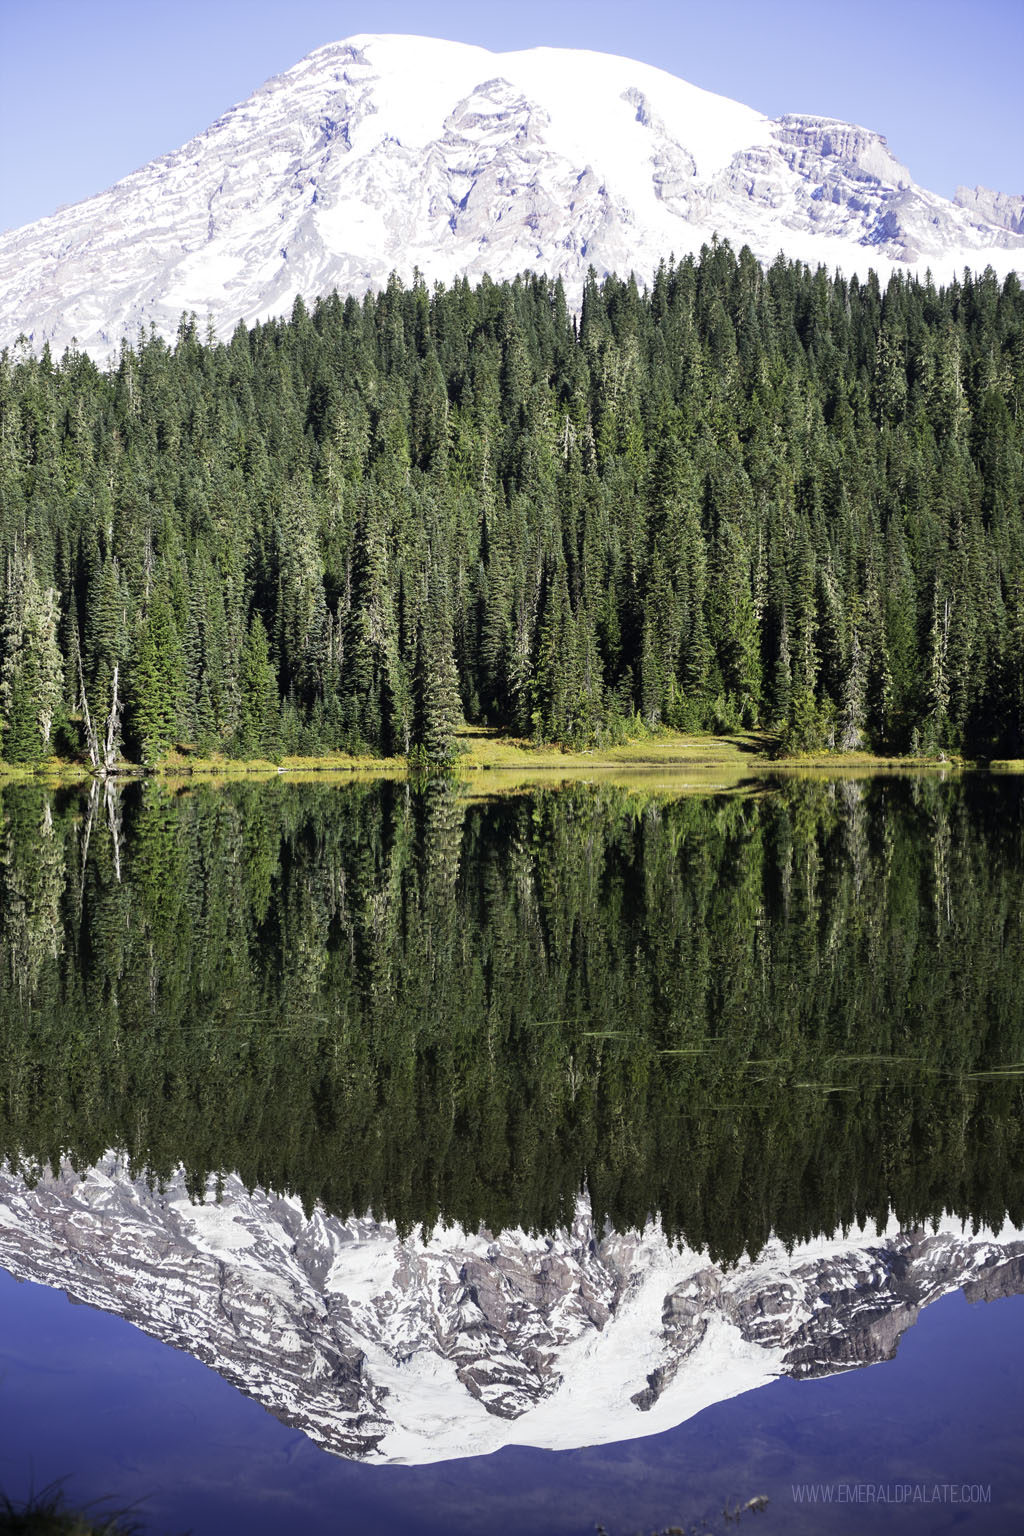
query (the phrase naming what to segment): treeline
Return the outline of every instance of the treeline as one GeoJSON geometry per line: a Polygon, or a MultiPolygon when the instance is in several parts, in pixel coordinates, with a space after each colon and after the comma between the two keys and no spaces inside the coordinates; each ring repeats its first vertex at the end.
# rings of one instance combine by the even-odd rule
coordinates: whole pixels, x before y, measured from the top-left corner
{"type": "Polygon", "coordinates": [[[442,777],[419,788],[385,782],[341,788],[242,784],[169,795],[159,781],[54,795],[31,783],[3,790],[0,848],[0,1157],[27,1169],[68,1156],[82,1169],[115,1147],[157,1181],[183,1164],[196,1197],[220,1171],[347,1216],[372,1211],[406,1229],[438,1220],[549,1230],[570,1218],[579,1192],[620,1231],[659,1213],[667,1231],[729,1259],[777,1234],[798,1241],[870,1218],[923,1224],[947,1211],[991,1227],[1024,1225],[1024,786],[1020,781],[791,783],[753,797],[654,798],[590,787],[468,802],[442,777]]]}
{"type": "Polygon", "coordinates": [[[577,319],[559,286],[538,278],[444,289],[398,283],[360,302],[335,295],[217,343],[184,319],[173,347],[150,334],[103,372],[81,353],[3,356],[0,372],[0,717],[4,758],[28,762],[60,745],[110,763],[119,752],[150,762],[178,741],[246,756],[338,748],[445,758],[460,715],[529,736],[579,743],[623,734],[636,719],[690,729],[778,726],[788,747],[1024,748],[1024,299],[1018,278],[968,274],[944,290],[912,278],[845,280],[780,258],[769,270],[720,243],[659,271],[649,292],[615,278],[588,283],[577,319]]]}

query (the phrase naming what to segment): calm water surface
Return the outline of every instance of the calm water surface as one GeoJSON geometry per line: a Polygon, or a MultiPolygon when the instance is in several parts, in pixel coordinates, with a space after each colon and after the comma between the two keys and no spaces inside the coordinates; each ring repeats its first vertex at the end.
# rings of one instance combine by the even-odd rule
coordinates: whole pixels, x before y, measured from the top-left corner
{"type": "Polygon", "coordinates": [[[0,1407],[6,1424],[0,1486],[13,1497],[63,1474],[76,1497],[142,1498],[153,1529],[234,1530],[364,1530],[623,1531],[707,1515],[758,1493],[771,1500],[755,1529],[1018,1530],[1024,1523],[1020,1454],[1024,1265],[1024,824],[1020,781],[979,778],[756,783],[727,795],[653,795],[585,784],[481,801],[444,784],[187,788],[135,784],[109,796],[9,787],[0,806],[0,1049],[3,1061],[0,1263],[31,1282],[0,1284],[0,1407]],[[540,1290],[504,1246],[502,1295],[488,1291],[499,1248],[448,1253],[458,1285],[438,1306],[473,1306],[473,1360],[463,1312],[440,1349],[467,1413],[487,1429],[529,1424],[567,1369],[569,1336],[625,1336],[632,1274],[657,1289],[635,1237],[656,1213],[661,1252],[694,1256],[664,1279],[644,1337],[659,1335],[661,1376],[650,1378],[627,1340],[617,1358],[640,1375],[587,1445],[548,1451],[521,1446],[419,1466],[366,1464],[390,1451],[394,1400],[365,1387],[381,1361],[332,1360],[343,1420],[332,1456],[304,1434],[324,1405],[295,1387],[279,1313],[267,1315],[260,1377],[246,1378],[247,1397],[183,1349],[241,1382],[246,1362],[228,1359],[202,1289],[207,1272],[239,1275],[281,1251],[272,1292],[293,1260],[346,1336],[368,1337],[353,1304],[381,1306],[366,1256],[380,1240],[415,1257],[436,1223],[556,1236],[540,1290]],[[805,1482],[832,1488],[924,1487],[929,1505],[831,1505],[826,1518],[793,1498],[805,1482]],[[723,1398],[672,1428],[670,1404],[720,1366],[723,1398]],[[936,1503],[935,1484],[992,1490],[984,1504],[936,1503]],[[110,1309],[69,1307],[61,1289],[110,1309]],[[187,1197],[210,1201],[190,1226],[187,1197]]]}

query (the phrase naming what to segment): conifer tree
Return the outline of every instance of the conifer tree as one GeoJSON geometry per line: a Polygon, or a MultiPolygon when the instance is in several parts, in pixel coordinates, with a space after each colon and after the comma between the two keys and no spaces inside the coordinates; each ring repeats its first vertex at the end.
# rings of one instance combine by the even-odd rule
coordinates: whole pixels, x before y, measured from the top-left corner
{"type": "Polygon", "coordinates": [[[260,616],[257,612],[252,618],[241,659],[239,720],[237,731],[237,754],[242,757],[275,756],[279,746],[279,719],[277,675],[271,662],[266,629],[260,616]]]}
{"type": "Polygon", "coordinates": [[[435,571],[431,574],[426,605],[418,626],[414,690],[414,708],[412,746],[415,759],[430,765],[446,766],[453,762],[456,749],[456,732],[462,720],[462,709],[453,652],[452,632],[447,586],[444,576],[435,571]]]}
{"type": "Polygon", "coordinates": [[[131,652],[128,674],[126,730],[140,761],[151,765],[164,754],[179,736],[183,701],[184,661],[182,647],[169,597],[161,584],[155,590],[148,610],[139,622],[131,652]]]}
{"type": "Polygon", "coordinates": [[[54,722],[62,708],[65,684],[63,660],[58,641],[59,611],[57,590],[40,587],[35,575],[33,560],[16,555],[10,565],[0,638],[0,721],[4,721],[0,750],[11,763],[38,761],[52,751],[54,722]]]}

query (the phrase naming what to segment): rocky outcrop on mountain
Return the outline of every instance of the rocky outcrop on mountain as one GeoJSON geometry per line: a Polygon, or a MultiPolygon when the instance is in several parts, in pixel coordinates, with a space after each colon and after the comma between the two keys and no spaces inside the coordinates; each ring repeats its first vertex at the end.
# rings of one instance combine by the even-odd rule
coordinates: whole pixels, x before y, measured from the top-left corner
{"type": "Polygon", "coordinates": [[[889,1358],[921,1308],[955,1287],[983,1300],[1024,1289],[1024,1237],[911,1232],[863,1232],[786,1251],[778,1245],[728,1271],[666,1241],[658,1226],[627,1234],[596,1230],[583,1201],[571,1227],[546,1235],[466,1233],[456,1227],[402,1238],[387,1223],[304,1214],[297,1201],[246,1189],[232,1175],[200,1205],[191,1202],[181,1174],[161,1188],[135,1176],[112,1154],[81,1177],[68,1167],[29,1180],[7,1169],[0,1176],[0,1262],[17,1276],[64,1289],[72,1299],[117,1312],[147,1332],[198,1357],[277,1415],[335,1453],[378,1460],[428,1461],[488,1451],[510,1442],[562,1447],[622,1439],[669,1427],[708,1405],[782,1374],[813,1376],[889,1358]]]}
{"type": "Polygon", "coordinates": [[[966,209],[977,219],[991,225],[1004,228],[1016,235],[1024,235],[1024,195],[1014,195],[998,192],[979,186],[972,189],[960,185],[956,190],[954,200],[956,204],[966,209]]]}
{"type": "Polygon", "coordinates": [[[715,235],[768,261],[785,254],[852,272],[929,265],[938,279],[991,263],[1001,272],[1024,266],[1024,238],[1016,200],[979,190],[952,203],[918,188],[879,134],[834,119],[788,114],[775,121],[644,64],[584,51],[540,49],[506,54],[424,38],[360,36],[322,48],[268,83],[185,146],[148,164],[97,196],[0,238],[0,346],[24,334],[32,346],[78,344],[101,359],[151,325],[171,337],[186,310],[214,324],[222,338],[236,325],[287,312],[297,294],[310,300],[333,289],[357,295],[418,269],[427,280],[510,278],[528,269],[564,279],[571,301],[578,300],[588,269],[650,279],[661,260],[698,250],[715,235]]]}

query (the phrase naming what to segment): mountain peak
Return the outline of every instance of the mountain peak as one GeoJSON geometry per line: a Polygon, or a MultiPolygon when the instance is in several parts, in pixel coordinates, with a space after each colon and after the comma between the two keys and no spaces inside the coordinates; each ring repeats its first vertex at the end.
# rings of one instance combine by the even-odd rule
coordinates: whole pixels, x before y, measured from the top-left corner
{"type": "Polygon", "coordinates": [[[928,265],[938,277],[990,263],[1004,271],[1024,265],[1024,224],[1017,201],[989,192],[947,201],[917,187],[881,134],[831,118],[791,113],[774,120],[642,62],[587,51],[544,48],[504,53],[433,38],[363,33],[323,46],[234,106],[188,144],[129,175],[105,192],[0,238],[0,345],[26,333],[34,345],[77,343],[102,358],[142,327],[173,335],[182,311],[194,311],[221,332],[287,311],[298,293],[309,299],[334,290],[359,294],[418,268],[428,280],[508,278],[528,269],[562,277],[570,296],[578,296],[589,268],[650,279],[662,258],[698,250],[715,235],[770,261],[779,253],[851,272],[928,265]]]}

